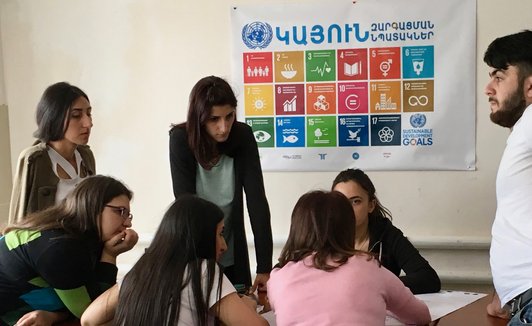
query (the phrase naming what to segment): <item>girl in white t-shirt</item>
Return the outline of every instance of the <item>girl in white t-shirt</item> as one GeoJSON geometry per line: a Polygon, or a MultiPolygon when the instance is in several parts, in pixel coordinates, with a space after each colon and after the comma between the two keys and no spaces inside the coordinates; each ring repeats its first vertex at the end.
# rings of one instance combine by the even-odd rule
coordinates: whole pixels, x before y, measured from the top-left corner
{"type": "Polygon", "coordinates": [[[82,325],[213,325],[222,322],[227,325],[269,325],[266,321],[256,313],[256,303],[240,299],[235,289],[223,274],[217,262],[227,247],[223,235],[223,213],[216,205],[193,195],[186,194],[178,197],[165,214],[151,244],[144,254],[125,277],[120,287],[116,285],[104,293],[88,307],[81,319],[82,325]]]}

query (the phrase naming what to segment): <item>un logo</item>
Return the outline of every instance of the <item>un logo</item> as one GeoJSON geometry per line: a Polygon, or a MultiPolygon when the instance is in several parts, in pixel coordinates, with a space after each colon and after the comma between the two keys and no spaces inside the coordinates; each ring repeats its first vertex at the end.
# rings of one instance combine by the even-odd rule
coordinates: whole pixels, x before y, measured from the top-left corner
{"type": "Polygon", "coordinates": [[[273,32],[271,27],[268,23],[258,22],[254,22],[245,25],[242,30],[242,39],[248,48],[253,49],[261,49],[265,48],[269,45],[271,41],[273,36],[273,32]]]}
{"type": "Polygon", "coordinates": [[[413,114],[410,118],[410,122],[413,128],[420,128],[424,126],[426,122],[426,117],[424,114],[416,113],[417,114],[413,114]]]}

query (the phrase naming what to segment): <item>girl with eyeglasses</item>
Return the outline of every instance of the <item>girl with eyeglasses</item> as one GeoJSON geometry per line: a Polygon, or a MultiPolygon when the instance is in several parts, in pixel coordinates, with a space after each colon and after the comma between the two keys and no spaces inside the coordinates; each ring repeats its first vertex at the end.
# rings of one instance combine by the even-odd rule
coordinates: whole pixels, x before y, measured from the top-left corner
{"type": "Polygon", "coordinates": [[[391,213],[380,202],[376,195],[376,189],[369,177],[361,169],[348,169],[339,173],[333,181],[332,189],[345,195],[351,203],[356,216],[357,230],[355,237],[355,249],[373,253],[379,259],[383,266],[399,277],[402,270],[406,274],[400,277],[401,281],[415,294],[439,292],[441,287],[440,279],[435,271],[412,244],[391,221],[391,213]]]}
{"type": "Polygon", "coordinates": [[[32,146],[27,148],[20,154],[13,183],[9,214],[9,223],[20,222],[27,214],[41,210],[59,203],[82,180],[88,176],[95,174],[95,161],[93,153],[87,144],[89,140],[92,127],[92,108],[87,95],[81,89],[66,82],[60,82],[49,86],[44,92],[37,106],[36,119],[38,128],[33,135],[38,139],[32,146]]]}
{"type": "Polygon", "coordinates": [[[8,226],[0,239],[0,325],[35,325],[48,325],[73,316],[78,319],[93,299],[116,283],[116,256],[131,249],[137,243],[138,235],[131,227],[130,201],[133,193],[121,182],[106,176],[92,176],[82,181],[59,205],[28,215],[23,221],[8,226]]]}
{"type": "Polygon", "coordinates": [[[126,276],[120,285],[113,286],[90,305],[83,315],[81,321],[83,326],[102,325],[196,325],[203,326],[216,324],[249,326],[269,324],[256,313],[256,303],[245,297],[240,298],[235,289],[223,273],[218,261],[227,248],[223,235],[224,231],[223,212],[214,204],[193,195],[184,194],[178,197],[166,212],[150,245],[142,256],[126,276]]]}

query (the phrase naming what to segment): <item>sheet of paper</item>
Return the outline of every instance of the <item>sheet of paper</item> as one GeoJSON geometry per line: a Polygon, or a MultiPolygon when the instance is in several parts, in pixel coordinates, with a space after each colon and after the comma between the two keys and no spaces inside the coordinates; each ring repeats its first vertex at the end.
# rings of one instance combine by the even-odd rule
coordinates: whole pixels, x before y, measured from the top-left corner
{"type": "Polygon", "coordinates": [[[276,326],[276,322],[275,315],[272,310],[263,314],[261,314],[262,317],[266,319],[270,326],[276,326]]]}
{"type": "MultiPolygon", "coordinates": [[[[441,291],[438,293],[425,294],[415,295],[415,296],[426,303],[429,309],[431,315],[432,321],[434,321],[454,311],[459,309],[484,297],[487,294],[480,293],[456,291],[441,291]]],[[[387,316],[385,325],[389,326],[406,325],[391,316],[387,316]]]]}

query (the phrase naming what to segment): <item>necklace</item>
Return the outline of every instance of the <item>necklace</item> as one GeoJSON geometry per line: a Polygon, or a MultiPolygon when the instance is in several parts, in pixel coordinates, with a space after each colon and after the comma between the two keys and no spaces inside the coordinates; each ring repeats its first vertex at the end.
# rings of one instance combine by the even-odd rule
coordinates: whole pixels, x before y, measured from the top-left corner
{"type": "Polygon", "coordinates": [[[368,251],[369,247],[369,233],[367,229],[366,232],[363,237],[364,240],[360,241],[355,241],[355,249],[357,250],[368,251]]]}

